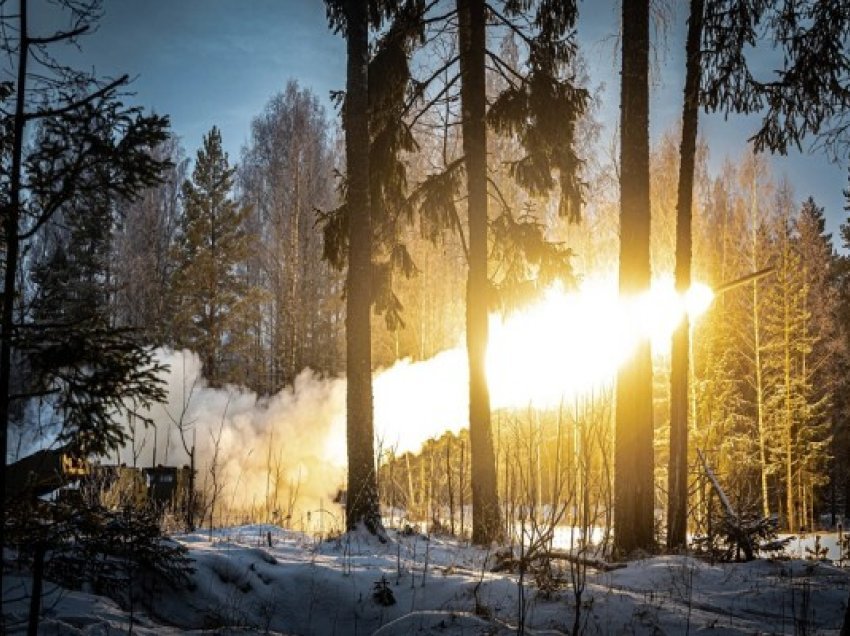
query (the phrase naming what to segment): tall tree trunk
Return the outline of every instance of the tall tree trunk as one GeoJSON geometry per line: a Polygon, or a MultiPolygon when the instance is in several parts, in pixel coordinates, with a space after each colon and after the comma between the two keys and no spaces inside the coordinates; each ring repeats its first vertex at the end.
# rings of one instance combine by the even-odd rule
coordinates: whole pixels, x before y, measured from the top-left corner
{"type": "Polygon", "coordinates": [[[794,491],[794,430],[792,396],[792,368],[791,351],[792,345],[791,304],[792,300],[789,279],[789,251],[787,229],[783,225],[783,281],[782,285],[783,329],[783,351],[784,355],[783,372],[784,384],[783,417],[784,421],[783,432],[784,461],[786,488],[786,509],[788,530],[791,534],[797,532],[797,503],[794,491]]]}
{"type": "Polygon", "coordinates": [[[469,266],[467,288],[466,330],[469,371],[469,412],[472,478],[473,543],[486,544],[498,538],[500,530],[496,475],[491,426],[490,401],[485,366],[488,331],[488,301],[487,242],[488,218],[485,107],[485,0],[458,0],[461,78],[462,129],[468,192],[469,266]]]}
{"type": "MultiPolygon", "coordinates": [[[[649,0],[623,0],[622,12],[621,141],[620,169],[621,173],[619,290],[622,298],[633,298],[649,291],[651,280],[650,249],[649,134],[648,72],[649,58],[649,0]]],[[[650,550],[654,549],[654,522],[652,365],[649,339],[642,339],[628,362],[618,371],[616,397],[615,440],[615,547],[620,554],[626,555],[637,549],[650,550]]]]}
{"type": "MultiPolygon", "coordinates": [[[[464,536],[465,522],[465,489],[466,485],[465,476],[466,467],[465,463],[466,445],[463,439],[461,437],[460,444],[460,457],[459,480],[459,503],[460,525],[460,534],[462,538],[464,536]]],[[[848,486],[848,490],[850,490],[850,486],[848,486]]]]}
{"type": "Polygon", "coordinates": [[[845,468],[843,479],[844,495],[844,504],[843,509],[845,518],[850,518],[850,469],[845,468]]]}
{"type": "MultiPolygon", "coordinates": [[[[752,317],[753,335],[753,355],[755,375],[756,406],[757,424],[759,440],[759,449],[760,479],[762,503],[762,513],[765,518],[770,518],[770,507],[768,487],[768,477],[767,434],[765,422],[765,390],[764,385],[761,334],[761,316],[760,307],[759,280],[755,279],[753,283],[752,295],[753,311],[752,317]]],[[[757,195],[758,171],[754,169],[751,197],[751,267],[754,272],[759,269],[758,237],[759,224],[757,218],[758,199],[757,195]]]]}
{"type": "MultiPolygon", "coordinates": [[[[289,257],[291,261],[291,277],[289,294],[290,298],[291,327],[290,376],[290,382],[294,382],[296,376],[300,370],[302,359],[301,353],[303,333],[300,328],[302,316],[297,308],[303,303],[303,297],[299,298],[298,294],[302,267],[300,248],[301,199],[301,179],[300,170],[301,152],[295,152],[294,186],[294,212],[290,228],[290,238],[291,242],[289,257]]],[[[305,308],[301,307],[301,312],[305,308]]]]}
{"type": "Polygon", "coordinates": [[[766,428],[764,420],[765,398],[761,353],[760,314],[758,307],[759,299],[757,279],[753,284],[753,318],[754,356],[756,391],[757,422],[759,441],[759,455],[762,513],[765,518],[770,518],[769,492],[768,494],[767,437],[766,428]]]}
{"type": "Polygon", "coordinates": [[[34,550],[32,582],[30,593],[30,602],[28,622],[27,636],[37,636],[39,628],[43,589],[45,556],[47,547],[44,539],[40,537],[36,539],[34,550]]]}
{"type": "MultiPolygon", "coordinates": [[[[195,482],[196,478],[195,459],[195,447],[193,438],[193,446],[189,455],[190,459],[188,481],[188,489],[186,507],[186,523],[187,531],[192,532],[196,529],[194,516],[195,510],[195,482]]],[[[193,437],[195,434],[195,429],[193,429],[193,437]]]]}
{"type": "Polygon", "coordinates": [[[368,18],[366,2],[348,2],[347,7],[346,31],[348,60],[344,124],[346,133],[345,147],[348,183],[348,229],[349,249],[346,306],[346,334],[348,488],[347,495],[346,524],[350,531],[362,523],[372,533],[380,531],[380,521],[374,455],[373,409],[370,320],[371,298],[371,217],[369,197],[368,60],[368,18]]]}
{"type": "MultiPolygon", "coordinates": [[[[5,254],[4,286],[2,296],[2,313],[0,317],[0,506],[2,513],[0,520],[0,556],[6,547],[6,472],[8,445],[8,433],[10,413],[10,384],[14,311],[19,253],[19,224],[21,200],[22,166],[25,98],[29,39],[28,41],[27,0],[19,0],[19,38],[16,92],[9,193],[9,202],[4,214],[5,254]]],[[[0,590],[3,586],[5,569],[3,559],[0,559],[0,590]]],[[[0,629],[5,622],[3,618],[4,614],[0,610],[0,629]]]]}
{"type": "MultiPolygon", "coordinates": [[[[692,233],[692,208],[701,70],[700,49],[702,30],[704,0],[691,0],[691,11],[686,46],[686,76],[684,92],[683,118],[677,201],[676,254],[675,278],[677,292],[683,296],[691,286],[692,233]]],[[[670,441],[668,480],[667,548],[685,548],[687,541],[687,522],[688,502],[687,493],[688,433],[689,319],[686,314],[674,333],[672,343],[670,384],[671,388],[670,441]]]]}

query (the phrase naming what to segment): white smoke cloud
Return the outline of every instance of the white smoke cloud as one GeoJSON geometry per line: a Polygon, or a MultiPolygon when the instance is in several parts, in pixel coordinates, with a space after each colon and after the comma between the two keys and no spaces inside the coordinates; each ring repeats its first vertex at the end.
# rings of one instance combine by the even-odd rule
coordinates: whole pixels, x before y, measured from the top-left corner
{"type": "MultiPolygon", "coordinates": [[[[308,370],[302,372],[292,385],[265,399],[243,387],[210,388],[202,377],[200,360],[194,352],[157,350],[156,360],[170,368],[165,378],[168,394],[167,404],[154,406],[149,413],[156,426],[151,428],[136,427],[135,439],[120,452],[121,462],[142,466],[157,464],[182,465],[189,463],[178,425],[181,421],[187,446],[196,445],[197,487],[212,490],[212,470],[215,466],[217,483],[222,487],[219,504],[232,514],[253,512],[255,518],[263,518],[273,510],[299,518],[321,508],[328,509],[337,489],[344,486],[346,457],[345,408],[346,382],[341,378],[323,378],[308,370]]],[[[461,349],[453,349],[424,362],[400,361],[389,369],[377,372],[374,379],[376,439],[383,449],[393,448],[398,452],[418,449],[424,441],[447,430],[458,431],[467,421],[467,390],[465,357],[461,349]]]]}
{"type": "Polygon", "coordinates": [[[331,440],[344,435],[345,383],[339,379],[320,379],[308,369],[299,375],[294,385],[265,400],[243,387],[210,388],[202,377],[200,360],[194,352],[161,350],[156,353],[157,360],[170,368],[165,378],[168,394],[167,404],[154,406],[149,413],[155,424],[153,428],[137,428],[135,439],[121,451],[120,458],[124,463],[134,464],[144,466],[153,464],[184,465],[190,462],[185,447],[195,446],[196,482],[199,488],[212,492],[214,470],[219,492],[217,507],[230,513],[251,514],[261,519],[276,509],[281,514],[311,511],[331,499],[344,480],[344,458],[337,457],[329,445],[331,440]]]}

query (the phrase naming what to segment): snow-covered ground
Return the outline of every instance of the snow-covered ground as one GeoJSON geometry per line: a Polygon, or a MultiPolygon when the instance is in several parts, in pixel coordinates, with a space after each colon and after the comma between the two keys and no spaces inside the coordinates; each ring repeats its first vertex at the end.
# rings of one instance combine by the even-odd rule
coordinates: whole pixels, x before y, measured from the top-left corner
{"type": "MultiPolygon", "coordinates": [[[[195,566],[194,589],[164,594],[143,614],[136,613],[135,634],[218,633],[267,633],[331,635],[366,634],[516,634],[520,619],[520,589],[517,574],[492,573],[484,564],[492,554],[453,539],[390,533],[386,544],[362,532],[327,541],[271,526],[253,525],[175,537],[189,548],[195,566]],[[396,603],[382,606],[373,598],[376,584],[385,587],[396,603]]],[[[587,587],[581,600],[581,630],[587,634],[838,634],[850,588],[850,573],[834,564],[804,560],[762,560],[741,564],[714,564],[684,556],[661,556],[631,562],[625,568],[608,572],[587,570],[587,587]]],[[[42,634],[99,634],[128,633],[129,614],[109,600],[86,593],[58,589],[47,584],[42,634]]],[[[546,596],[530,581],[524,587],[524,620],[527,634],[573,634],[575,603],[568,565],[563,563],[564,586],[546,596]]],[[[28,579],[12,576],[4,593],[10,634],[25,633],[28,579]]],[[[790,545],[792,552],[814,542],[813,534],[790,545]]],[[[823,535],[822,545],[837,543],[836,535],[823,535]]]]}

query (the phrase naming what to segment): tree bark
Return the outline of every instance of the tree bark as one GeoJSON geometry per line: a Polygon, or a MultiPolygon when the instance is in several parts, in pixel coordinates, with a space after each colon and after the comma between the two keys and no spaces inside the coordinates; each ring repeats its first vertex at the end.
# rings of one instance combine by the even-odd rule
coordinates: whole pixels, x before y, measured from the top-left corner
{"type": "Polygon", "coordinates": [[[194,532],[196,528],[194,515],[195,507],[195,447],[193,443],[190,458],[188,485],[186,517],[186,526],[188,532],[194,532]]]}
{"type": "Polygon", "coordinates": [[[347,2],[346,31],[348,61],[344,124],[346,135],[345,145],[348,185],[348,229],[349,249],[346,306],[346,334],[348,487],[346,510],[346,525],[350,531],[362,524],[372,533],[380,532],[380,520],[374,454],[373,410],[370,313],[371,307],[371,214],[368,188],[369,184],[368,71],[368,18],[366,2],[347,2]]]}
{"type": "MultiPolygon", "coordinates": [[[[677,202],[676,249],[675,281],[678,294],[685,295],[691,286],[692,235],[692,209],[701,70],[700,55],[704,0],[692,0],[686,46],[686,76],[684,92],[683,118],[677,202]]],[[[686,313],[673,335],[671,359],[670,452],[668,478],[667,545],[669,549],[685,548],[687,543],[687,514],[688,420],[689,320],[686,313]]]]}
{"type": "MultiPolygon", "coordinates": [[[[649,0],[624,0],[622,7],[623,34],[621,92],[621,169],[619,291],[622,298],[634,298],[649,291],[651,279],[650,250],[649,132],[648,74],[649,56],[649,0]]],[[[654,550],[654,522],[652,365],[649,339],[644,338],[638,344],[632,357],[618,371],[616,395],[615,439],[615,517],[614,540],[616,550],[623,556],[636,550],[654,550]]]]}
{"type": "MultiPolygon", "coordinates": [[[[0,556],[6,547],[6,475],[10,410],[10,384],[14,311],[19,253],[19,224],[21,200],[22,167],[28,51],[28,9],[26,0],[19,0],[19,42],[16,91],[9,193],[9,202],[4,214],[5,254],[4,286],[2,296],[2,312],[0,316],[0,504],[2,511],[0,522],[0,556]]],[[[3,586],[5,569],[3,559],[0,559],[0,590],[3,586]]],[[[0,610],[0,628],[4,623],[3,614],[0,610]]]]}
{"type": "Polygon", "coordinates": [[[469,414],[472,481],[473,543],[488,544],[500,536],[500,523],[491,424],[490,401],[485,365],[488,336],[488,297],[487,246],[488,218],[485,109],[485,0],[458,0],[460,50],[462,126],[464,157],[467,176],[469,236],[469,262],[466,317],[469,373],[469,414]]]}
{"type": "Polygon", "coordinates": [[[37,636],[40,622],[41,604],[43,590],[44,572],[44,566],[46,549],[46,545],[43,539],[38,538],[34,547],[33,573],[28,621],[27,636],[37,636]]]}

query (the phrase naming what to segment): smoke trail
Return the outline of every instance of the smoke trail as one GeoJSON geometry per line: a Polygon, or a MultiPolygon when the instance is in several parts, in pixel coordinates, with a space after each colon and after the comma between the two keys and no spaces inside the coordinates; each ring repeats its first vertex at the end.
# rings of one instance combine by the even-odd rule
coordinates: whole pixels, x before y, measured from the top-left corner
{"type": "MultiPolygon", "coordinates": [[[[189,462],[186,448],[196,447],[197,485],[209,492],[214,482],[222,489],[217,503],[222,508],[272,518],[273,510],[281,518],[327,507],[345,479],[345,379],[320,377],[306,369],[292,385],[265,399],[242,387],[210,388],[203,380],[199,358],[191,352],[160,349],[155,357],[167,366],[168,404],[155,406],[149,414],[156,426],[146,429],[136,426],[132,441],[120,453],[119,461],[143,467],[154,463],[181,465],[189,462]]],[[[577,293],[554,288],[538,303],[510,317],[491,316],[487,370],[493,408],[557,408],[562,401],[609,382],[638,339],[652,335],[654,341],[667,341],[688,304],[676,294],[671,280],[662,282],[644,298],[619,300],[616,286],[609,281],[585,280],[577,293]]],[[[421,362],[401,361],[373,375],[375,432],[378,448],[399,453],[418,450],[427,439],[464,427],[468,420],[468,383],[466,351],[460,346],[421,362]]],[[[46,402],[35,413],[42,422],[49,421],[50,404],[46,402]]],[[[697,316],[711,300],[706,287],[706,303],[694,312],[697,316]]],[[[41,430],[52,430],[58,425],[54,421],[41,430]]]]}

